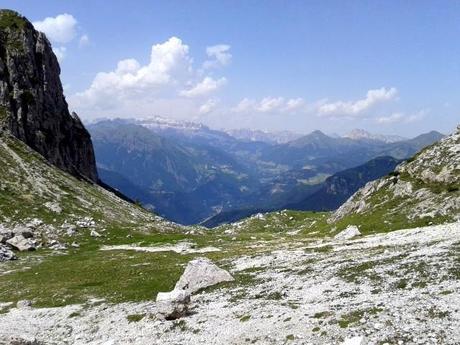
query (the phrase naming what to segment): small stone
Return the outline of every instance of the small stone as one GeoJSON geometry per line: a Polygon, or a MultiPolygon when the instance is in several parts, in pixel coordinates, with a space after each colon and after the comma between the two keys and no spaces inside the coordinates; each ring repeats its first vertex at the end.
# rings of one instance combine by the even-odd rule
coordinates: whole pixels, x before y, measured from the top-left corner
{"type": "Polygon", "coordinates": [[[32,302],[29,300],[19,300],[16,305],[17,308],[21,309],[26,308],[30,308],[32,306],[32,302]]]}
{"type": "Polygon", "coordinates": [[[91,229],[90,236],[95,237],[101,237],[102,235],[97,232],[98,231],[92,230],[91,229]]]}

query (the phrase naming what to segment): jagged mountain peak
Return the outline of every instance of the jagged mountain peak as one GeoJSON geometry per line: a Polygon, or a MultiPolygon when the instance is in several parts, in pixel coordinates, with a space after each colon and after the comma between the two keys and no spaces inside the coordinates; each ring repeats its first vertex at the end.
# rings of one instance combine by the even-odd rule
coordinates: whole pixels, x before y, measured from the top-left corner
{"type": "Polygon", "coordinates": [[[66,171],[78,176],[82,176],[96,182],[98,178],[93,150],[89,133],[85,129],[78,116],[70,114],[60,79],[60,69],[57,59],[45,34],[35,30],[33,26],[26,18],[11,10],[0,10],[0,128],[14,136],[45,157],[49,162],[66,171]]]}
{"type": "Polygon", "coordinates": [[[408,139],[400,136],[394,135],[373,134],[363,129],[358,129],[358,128],[352,130],[342,137],[347,138],[355,140],[373,140],[382,141],[386,143],[392,143],[406,140],[408,139]]]}

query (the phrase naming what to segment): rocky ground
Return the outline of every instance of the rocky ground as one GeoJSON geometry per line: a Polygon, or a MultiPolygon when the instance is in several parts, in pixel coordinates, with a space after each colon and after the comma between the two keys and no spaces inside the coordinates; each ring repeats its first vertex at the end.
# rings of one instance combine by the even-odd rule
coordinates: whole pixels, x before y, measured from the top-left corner
{"type": "MultiPolygon", "coordinates": [[[[233,275],[246,278],[233,285],[222,285],[193,295],[189,315],[173,321],[165,321],[157,317],[158,304],[154,302],[123,303],[113,304],[100,300],[91,300],[86,303],[55,308],[34,308],[23,302],[13,307],[7,304],[0,305],[6,312],[0,315],[0,344],[10,342],[14,337],[46,344],[311,344],[447,344],[460,344],[460,222],[381,234],[355,237],[347,240],[330,238],[280,242],[269,252],[245,255],[228,261],[227,266],[233,275]]],[[[253,239],[251,244],[255,249],[266,245],[265,240],[253,239]]]]}

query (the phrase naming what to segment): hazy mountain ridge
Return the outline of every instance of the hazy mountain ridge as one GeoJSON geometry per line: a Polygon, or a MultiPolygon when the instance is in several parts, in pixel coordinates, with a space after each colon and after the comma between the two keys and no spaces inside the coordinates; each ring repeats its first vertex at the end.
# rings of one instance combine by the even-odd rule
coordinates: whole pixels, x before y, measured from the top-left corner
{"type": "Polygon", "coordinates": [[[286,144],[270,144],[266,142],[239,140],[223,132],[198,124],[155,118],[146,120],[122,119],[101,121],[89,126],[95,147],[98,165],[102,179],[129,196],[170,219],[187,224],[200,222],[218,213],[233,210],[231,214],[247,214],[249,209],[266,210],[280,209],[289,204],[300,202],[318,190],[327,177],[340,171],[360,165],[378,156],[394,156],[399,159],[408,157],[424,146],[431,143],[442,135],[433,132],[410,140],[390,144],[376,140],[358,140],[347,138],[333,138],[317,130],[286,144]]]}

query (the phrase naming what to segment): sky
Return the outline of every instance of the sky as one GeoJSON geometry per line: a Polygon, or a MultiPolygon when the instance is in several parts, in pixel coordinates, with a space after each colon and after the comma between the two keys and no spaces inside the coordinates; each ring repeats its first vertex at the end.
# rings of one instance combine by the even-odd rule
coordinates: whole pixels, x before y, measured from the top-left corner
{"type": "Polygon", "coordinates": [[[2,0],[1,7],[16,10],[27,17],[37,29],[46,33],[60,62],[62,83],[69,106],[85,121],[106,117],[143,117],[156,116],[204,123],[213,128],[246,128],[268,130],[288,130],[304,134],[317,129],[330,133],[343,134],[356,127],[377,133],[412,136],[431,130],[449,133],[460,123],[460,1],[306,1],[205,0],[188,1],[54,0],[2,0]]]}

